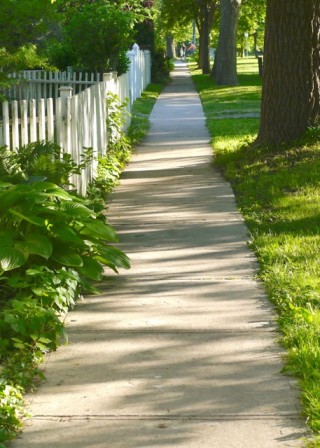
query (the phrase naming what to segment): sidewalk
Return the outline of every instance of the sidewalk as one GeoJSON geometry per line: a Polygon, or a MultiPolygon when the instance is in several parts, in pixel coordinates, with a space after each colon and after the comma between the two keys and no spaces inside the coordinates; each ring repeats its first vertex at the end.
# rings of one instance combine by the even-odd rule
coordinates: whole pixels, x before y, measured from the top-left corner
{"type": "Polygon", "coordinates": [[[121,247],[132,259],[132,269],[106,281],[104,295],[86,298],[68,317],[69,346],[61,348],[50,356],[46,368],[47,379],[31,399],[32,420],[28,423],[22,436],[10,446],[17,448],[261,448],[301,447],[305,428],[299,416],[298,394],[294,380],[280,374],[282,352],[278,345],[272,309],[261,288],[255,280],[257,265],[253,255],[246,246],[247,230],[237,210],[232,190],[211,164],[212,155],[200,101],[184,63],[177,63],[172,82],[158,99],[151,116],[151,130],[122,176],[121,184],[115,192],[107,215],[120,235],[121,247]]]}

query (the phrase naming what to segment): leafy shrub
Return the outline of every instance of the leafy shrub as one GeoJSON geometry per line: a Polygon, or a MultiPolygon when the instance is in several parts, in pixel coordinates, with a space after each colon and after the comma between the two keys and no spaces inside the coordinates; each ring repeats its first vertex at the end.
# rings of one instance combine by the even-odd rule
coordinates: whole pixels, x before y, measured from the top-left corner
{"type": "Polygon", "coordinates": [[[124,167],[130,158],[132,151],[132,146],[130,138],[123,131],[127,115],[126,107],[127,103],[126,101],[121,104],[118,96],[109,92],[107,98],[107,123],[106,121],[108,144],[108,149],[107,154],[99,157],[97,174],[94,183],[89,188],[89,196],[91,200],[97,196],[106,199],[107,195],[111,192],[117,182],[124,167]]]}
{"type": "Polygon", "coordinates": [[[101,280],[104,264],[117,272],[118,267],[129,268],[128,258],[119,250],[107,244],[107,242],[117,242],[116,231],[106,223],[104,218],[89,209],[85,200],[78,197],[73,196],[53,183],[47,182],[33,182],[35,183],[13,185],[8,183],[0,183],[0,236],[2,243],[0,249],[0,274],[19,268],[28,262],[32,264],[39,264],[39,257],[46,260],[49,267],[58,268],[62,266],[73,267],[82,277],[94,280],[101,280]]]}
{"type": "Polygon", "coordinates": [[[80,164],[75,163],[70,154],[64,153],[58,145],[54,143],[45,141],[37,141],[28,144],[20,148],[18,152],[9,151],[6,147],[0,147],[0,177],[2,181],[7,180],[13,183],[18,183],[27,181],[46,180],[56,184],[62,187],[68,187],[72,186],[70,179],[71,174],[80,175],[92,158],[92,148],[83,148],[82,159],[80,164]]]}
{"type": "Polygon", "coordinates": [[[4,446],[1,442],[12,439],[16,436],[17,430],[21,430],[22,425],[20,416],[23,415],[23,400],[21,390],[21,388],[13,386],[7,383],[6,379],[0,378],[0,448],[4,448],[4,446]]]}
{"type": "Polygon", "coordinates": [[[77,64],[87,69],[100,72],[107,71],[116,70],[118,61],[121,55],[129,47],[132,42],[133,32],[133,26],[136,18],[134,12],[129,10],[123,11],[116,5],[109,3],[93,3],[91,4],[85,4],[73,14],[66,26],[66,39],[70,47],[73,54],[77,56],[77,64]]]}
{"type": "Polygon", "coordinates": [[[170,73],[173,68],[173,60],[165,56],[164,50],[158,49],[152,53],[152,63],[151,72],[152,82],[159,83],[163,84],[168,82],[170,78],[170,73]]]}

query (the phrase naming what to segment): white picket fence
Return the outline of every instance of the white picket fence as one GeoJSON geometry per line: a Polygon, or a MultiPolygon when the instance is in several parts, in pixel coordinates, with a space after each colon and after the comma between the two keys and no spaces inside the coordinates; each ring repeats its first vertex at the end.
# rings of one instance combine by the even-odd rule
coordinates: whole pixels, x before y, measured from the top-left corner
{"type": "Polygon", "coordinates": [[[93,148],[94,158],[93,162],[81,176],[74,176],[73,181],[79,193],[85,195],[89,183],[95,176],[98,154],[105,154],[107,150],[107,133],[106,124],[107,114],[106,99],[109,92],[118,96],[120,104],[127,100],[127,109],[125,129],[129,126],[131,109],[134,100],[140,97],[142,92],[151,81],[151,61],[149,51],[143,51],[135,44],[132,51],[127,52],[130,62],[129,72],[117,78],[116,73],[106,73],[101,80],[85,80],[92,85],[73,95],[75,86],[84,86],[70,76],[58,81],[63,81],[56,91],[55,87],[59,82],[52,82],[50,88],[50,76],[41,73],[42,80],[39,74],[33,75],[35,79],[29,78],[30,90],[27,89],[28,81],[24,81],[24,86],[17,93],[26,95],[26,98],[2,103],[2,120],[0,120],[0,146],[6,146],[10,149],[17,150],[28,143],[40,140],[46,140],[55,142],[61,146],[64,152],[69,153],[76,162],[80,162],[84,146],[93,148]],[[53,97],[48,97],[43,93],[51,90],[53,97]],[[39,92],[45,96],[39,98],[39,92]],[[30,99],[31,93],[35,98],[30,99]]]}
{"type": "Polygon", "coordinates": [[[58,72],[39,70],[27,70],[16,73],[12,73],[10,76],[13,82],[12,86],[6,89],[3,93],[8,100],[22,100],[56,98],[59,96],[59,88],[63,86],[72,86],[74,95],[102,80],[100,73],[87,73],[67,71],[62,72],[58,72]]]}

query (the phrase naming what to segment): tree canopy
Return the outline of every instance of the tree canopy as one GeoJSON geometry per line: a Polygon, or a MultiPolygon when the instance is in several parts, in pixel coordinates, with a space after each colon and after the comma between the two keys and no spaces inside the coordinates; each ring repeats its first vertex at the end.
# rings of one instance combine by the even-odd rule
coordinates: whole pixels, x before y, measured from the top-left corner
{"type": "Polygon", "coordinates": [[[0,47],[4,48],[11,53],[21,46],[30,43],[37,43],[46,33],[47,22],[53,10],[51,0],[0,0],[0,47]]]}
{"type": "Polygon", "coordinates": [[[117,63],[123,54],[133,42],[133,28],[135,21],[135,16],[133,12],[129,11],[124,12],[114,5],[108,3],[103,4],[86,4],[75,14],[71,18],[65,29],[65,41],[69,46],[74,57],[74,62],[77,66],[81,66],[94,71],[117,70],[117,63]]]}
{"type": "MultiPolygon", "coordinates": [[[[1,13],[0,18],[0,44],[2,58],[1,65],[3,69],[8,65],[8,55],[21,54],[21,49],[24,48],[24,54],[29,51],[28,61],[37,68],[47,61],[58,68],[65,69],[69,64],[92,70],[113,70],[121,66],[122,70],[126,68],[124,54],[134,42],[134,25],[149,16],[149,11],[144,0],[4,0],[0,0],[1,13]],[[35,55],[39,56],[37,61],[35,55]]],[[[10,67],[19,59],[10,57],[10,67]]]]}

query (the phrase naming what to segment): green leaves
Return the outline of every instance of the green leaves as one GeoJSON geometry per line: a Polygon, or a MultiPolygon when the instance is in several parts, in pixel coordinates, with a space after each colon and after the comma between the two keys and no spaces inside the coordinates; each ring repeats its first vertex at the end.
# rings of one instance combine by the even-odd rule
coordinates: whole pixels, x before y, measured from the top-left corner
{"type": "Polygon", "coordinates": [[[24,249],[23,245],[15,243],[15,242],[11,235],[7,232],[0,232],[0,265],[3,272],[18,268],[23,265],[26,261],[28,257],[28,253],[26,248],[24,249]]]}
{"type": "Polygon", "coordinates": [[[89,256],[116,271],[120,267],[127,268],[128,264],[123,253],[119,250],[116,257],[112,250],[107,253],[104,245],[109,242],[115,243],[118,239],[115,230],[96,213],[88,207],[84,199],[73,196],[53,183],[40,181],[30,184],[20,185],[13,185],[6,183],[0,185],[0,230],[2,243],[0,249],[0,267],[3,272],[16,269],[27,263],[30,257],[39,256],[47,260],[54,266],[71,266],[77,268],[83,267],[81,274],[95,280],[100,276],[102,269],[94,268],[94,264],[83,266],[83,257],[89,256]],[[101,248],[104,252],[100,253],[101,248]]]}
{"type": "Polygon", "coordinates": [[[117,242],[118,240],[117,236],[113,228],[107,224],[98,219],[93,221],[86,220],[81,223],[85,226],[81,229],[80,234],[84,236],[88,236],[90,238],[94,238],[113,242],[117,242]]]}
{"type": "Polygon", "coordinates": [[[56,245],[51,256],[52,260],[64,266],[68,266],[81,267],[83,264],[82,258],[77,254],[69,251],[68,247],[56,245]]]}
{"type": "Polygon", "coordinates": [[[62,211],[68,216],[72,218],[84,219],[92,217],[96,217],[93,211],[88,208],[84,205],[78,202],[73,201],[71,202],[62,202],[60,206],[60,210],[62,211]]]}
{"type": "Polygon", "coordinates": [[[82,259],[83,265],[78,269],[79,273],[85,277],[89,278],[91,280],[99,281],[102,279],[103,273],[103,268],[101,264],[96,260],[95,259],[88,256],[83,256],[82,259]]]}
{"type": "Polygon", "coordinates": [[[129,269],[130,267],[130,261],[128,257],[120,250],[114,247],[108,246],[104,246],[106,247],[99,247],[99,249],[100,255],[96,258],[98,259],[103,263],[108,266],[116,272],[118,272],[117,268],[122,267],[120,268],[129,269]]]}

